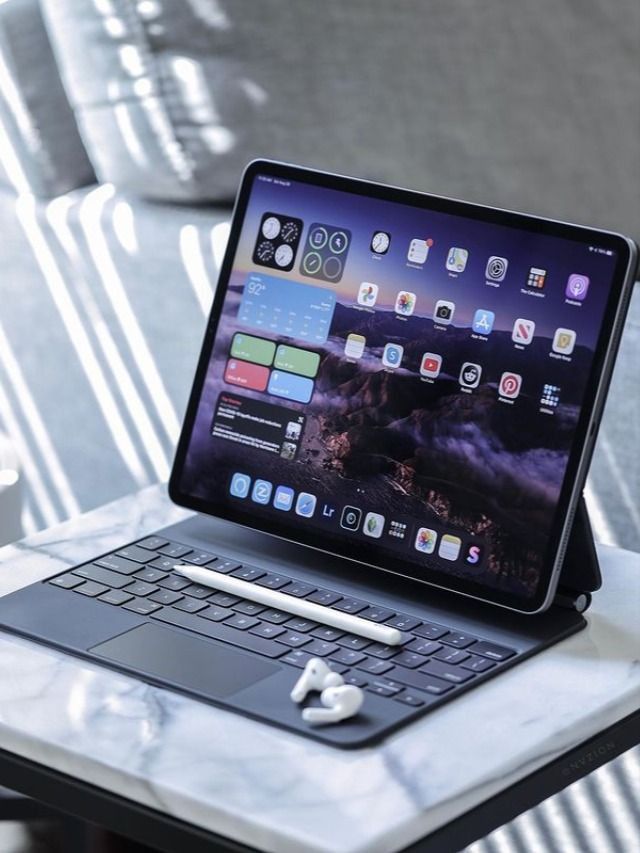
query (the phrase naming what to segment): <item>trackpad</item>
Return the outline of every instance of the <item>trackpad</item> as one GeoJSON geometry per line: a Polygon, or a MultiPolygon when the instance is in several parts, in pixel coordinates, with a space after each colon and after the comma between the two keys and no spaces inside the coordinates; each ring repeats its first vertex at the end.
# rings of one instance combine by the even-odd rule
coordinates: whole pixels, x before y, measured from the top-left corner
{"type": "Polygon", "coordinates": [[[204,695],[219,699],[229,696],[279,671],[280,667],[256,659],[249,655],[154,624],[145,624],[91,648],[93,653],[122,666],[131,668],[140,673],[204,695]]]}

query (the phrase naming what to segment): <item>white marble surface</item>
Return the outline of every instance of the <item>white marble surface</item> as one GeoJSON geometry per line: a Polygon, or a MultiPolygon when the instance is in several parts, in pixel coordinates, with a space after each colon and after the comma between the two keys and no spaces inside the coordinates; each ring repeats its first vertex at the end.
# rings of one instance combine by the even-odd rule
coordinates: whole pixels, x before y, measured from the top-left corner
{"type": "MultiPolygon", "coordinates": [[[[247,844],[278,853],[298,853],[302,850],[341,853],[396,851],[451,820],[570,748],[640,707],[640,555],[611,549],[600,549],[605,585],[596,595],[585,630],[400,731],[378,747],[347,753],[297,737],[5,634],[0,634],[0,747],[247,844]]],[[[0,590],[3,594],[187,516],[171,505],[161,488],[152,488],[0,551],[0,590]]]]}

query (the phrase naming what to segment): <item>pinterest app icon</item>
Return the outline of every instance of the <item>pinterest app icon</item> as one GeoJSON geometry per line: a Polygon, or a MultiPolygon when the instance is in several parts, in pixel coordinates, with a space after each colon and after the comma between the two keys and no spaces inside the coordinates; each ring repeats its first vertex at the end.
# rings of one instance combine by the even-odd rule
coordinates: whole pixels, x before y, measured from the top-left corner
{"type": "Polygon", "coordinates": [[[500,395],[501,396],[507,399],[515,399],[519,395],[523,378],[518,374],[510,372],[504,372],[501,377],[498,390],[500,395]]]}
{"type": "Polygon", "coordinates": [[[579,301],[583,301],[586,297],[590,282],[589,277],[579,274],[571,274],[568,279],[565,291],[565,297],[579,301]]]}

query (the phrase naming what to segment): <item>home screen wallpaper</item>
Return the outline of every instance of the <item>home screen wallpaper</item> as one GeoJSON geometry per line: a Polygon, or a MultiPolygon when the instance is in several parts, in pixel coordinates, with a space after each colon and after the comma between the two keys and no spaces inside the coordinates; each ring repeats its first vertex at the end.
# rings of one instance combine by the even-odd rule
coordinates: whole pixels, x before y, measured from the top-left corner
{"type": "Polygon", "coordinates": [[[229,504],[252,520],[289,524],[293,540],[305,526],[324,536],[328,549],[340,552],[343,542],[375,544],[380,566],[388,554],[412,565],[414,574],[427,569],[512,593],[529,598],[536,589],[616,261],[611,250],[476,220],[259,174],[254,181],[180,482],[182,493],[229,504]]]}

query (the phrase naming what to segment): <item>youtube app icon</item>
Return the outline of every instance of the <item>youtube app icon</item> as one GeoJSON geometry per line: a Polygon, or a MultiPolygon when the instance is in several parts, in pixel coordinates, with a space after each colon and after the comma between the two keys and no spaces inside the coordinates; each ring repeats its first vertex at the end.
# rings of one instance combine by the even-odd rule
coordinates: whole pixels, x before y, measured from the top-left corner
{"type": "Polygon", "coordinates": [[[438,354],[426,352],[422,358],[420,368],[420,374],[424,377],[435,379],[439,374],[442,364],[442,357],[438,354]]]}

